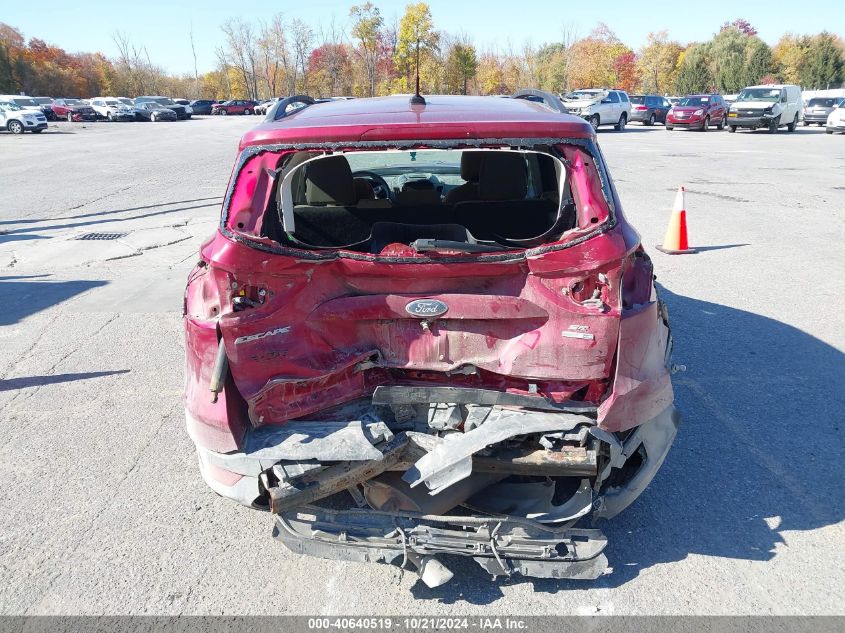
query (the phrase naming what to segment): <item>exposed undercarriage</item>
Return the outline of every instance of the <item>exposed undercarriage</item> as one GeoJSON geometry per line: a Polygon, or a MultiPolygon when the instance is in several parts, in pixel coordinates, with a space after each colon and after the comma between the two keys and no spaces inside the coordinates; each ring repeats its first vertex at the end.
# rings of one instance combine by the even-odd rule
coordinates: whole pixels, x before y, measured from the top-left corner
{"type": "Polygon", "coordinates": [[[548,404],[540,408],[511,394],[476,389],[384,386],[376,389],[373,397],[322,414],[319,419],[251,430],[244,451],[225,454],[200,449],[200,463],[207,480],[217,491],[276,513],[274,536],[294,552],[326,558],[412,565],[426,584],[438,586],[453,576],[436,556],[443,554],[470,556],[492,575],[593,579],[606,571],[605,538],[599,529],[582,526],[591,518],[611,518],[630,504],[653,478],[674,439],[680,417],[671,405],[653,419],[625,433],[609,433],[596,426],[596,406],[548,404]],[[224,489],[208,474],[213,467],[244,475],[235,488],[224,489]]]}

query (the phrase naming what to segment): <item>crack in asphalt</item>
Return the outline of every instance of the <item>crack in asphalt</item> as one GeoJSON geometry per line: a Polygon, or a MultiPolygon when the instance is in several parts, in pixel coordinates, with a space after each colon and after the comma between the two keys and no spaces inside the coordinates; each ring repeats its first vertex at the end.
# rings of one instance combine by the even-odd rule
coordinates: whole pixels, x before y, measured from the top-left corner
{"type": "MultiPolygon", "coordinates": [[[[58,366],[82,348],[82,346],[101,332],[110,324],[117,320],[121,314],[114,314],[96,330],[75,344],[71,350],[64,354],[49,367],[43,375],[46,376],[53,375],[58,366]]],[[[39,393],[42,388],[47,385],[37,385],[29,391],[23,389],[17,390],[13,396],[0,409],[0,411],[6,411],[13,404],[19,401],[23,404],[39,393]],[[27,396],[22,396],[25,392],[27,396]]],[[[52,324],[61,314],[60,310],[47,326],[52,324]]],[[[32,348],[20,356],[21,359],[28,357],[32,348]]],[[[43,333],[47,331],[48,327],[45,327],[39,336],[38,341],[43,337],[43,333]]],[[[15,363],[12,367],[12,369],[18,365],[15,363]]]]}
{"type": "MultiPolygon", "coordinates": [[[[112,487],[114,494],[103,503],[88,523],[87,529],[79,530],[79,536],[67,551],[67,560],[71,560],[79,548],[90,534],[93,528],[104,513],[111,508],[119,497],[119,489],[129,478],[136,469],[141,459],[149,448],[164,426],[176,413],[178,406],[177,402],[167,413],[162,415],[162,419],[136,454],[130,466],[120,479],[115,481],[112,487]]],[[[63,567],[62,570],[51,576],[47,586],[41,594],[47,594],[55,585],[57,580],[64,574],[67,569],[72,569],[72,567],[63,567]]],[[[37,604],[33,601],[29,601],[22,615],[29,615],[32,608],[37,604]]]]}
{"type": "Polygon", "coordinates": [[[89,201],[70,207],[69,210],[75,210],[103,200],[128,190],[132,188],[135,185],[129,185],[122,188],[89,201]]]}

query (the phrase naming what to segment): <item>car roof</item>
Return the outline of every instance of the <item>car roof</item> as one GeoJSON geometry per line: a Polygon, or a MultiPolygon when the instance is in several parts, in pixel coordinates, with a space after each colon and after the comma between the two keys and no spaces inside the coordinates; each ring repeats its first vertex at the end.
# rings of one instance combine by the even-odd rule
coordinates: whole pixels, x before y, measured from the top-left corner
{"type": "Polygon", "coordinates": [[[240,146],[298,142],[319,143],[433,140],[529,138],[555,139],[560,138],[594,138],[591,125],[579,117],[556,112],[541,104],[523,99],[489,97],[432,95],[425,97],[426,105],[411,105],[408,96],[399,96],[330,101],[298,109],[278,121],[265,122],[244,135],[240,146]]]}

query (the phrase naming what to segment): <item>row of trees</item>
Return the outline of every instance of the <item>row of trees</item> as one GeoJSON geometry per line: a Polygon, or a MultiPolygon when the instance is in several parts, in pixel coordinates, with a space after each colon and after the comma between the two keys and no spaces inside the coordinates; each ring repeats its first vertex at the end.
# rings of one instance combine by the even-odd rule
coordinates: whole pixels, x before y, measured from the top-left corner
{"type": "Polygon", "coordinates": [[[215,49],[216,69],[199,73],[192,30],[187,34],[193,53],[194,73],[175,77],[153,62],[146,47],[120,32],[113,36],[118,55],[110,60],[100,53],[70,53],[34,38],[26,42],[21,32],[0,22],[0,92],[72,96],[166,94],[199,98],[260,98],[289,94],[372,96],[412,91],[418,62],[423,93],[480,94],[507,94],[524,87],[538,87],[559,93],[582,87],[610,86],[658,94],[679,94],[713,90],[731,94],[752,83],[780,81],[802,85],[806,89],[842,86],[845,81],[845,41],[827,31],[814,35],[785,35],[771,48],[745,19],[726,24],[708,41],[684,45],[671,39],[666,31],[649,34],[645,45],[635,51],[626,45],[603,23],[581,38],[572,27],[564,27],[557,41],[537,46],[527,43],[517,48],[509,43],[494,49],[479,50],[469,34],[436,30],[429,6],[423,2],[408,5],[400,19],[385,20],[377,6],[369,2],[352,6],[343,25],[333,21],[318,28],[282,14],[254,23],[236,17],[221,25],[221,40],[215,49]]]}

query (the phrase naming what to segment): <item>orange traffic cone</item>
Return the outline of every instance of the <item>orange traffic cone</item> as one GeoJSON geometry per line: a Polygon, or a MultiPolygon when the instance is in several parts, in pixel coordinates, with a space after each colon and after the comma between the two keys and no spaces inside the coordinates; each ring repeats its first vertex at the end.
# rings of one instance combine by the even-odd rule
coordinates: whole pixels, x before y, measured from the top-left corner
{"type": "Polygon", "coordinates": [[[668,254],[674,254],[697,253],[695,249],[689,247],[686,222],[686,214],[684,198],[685,194],[684,186],[680,186],[677,193],[673,210],[664,240],[663,244],[656,247],[659,250],[668,254]]]}

